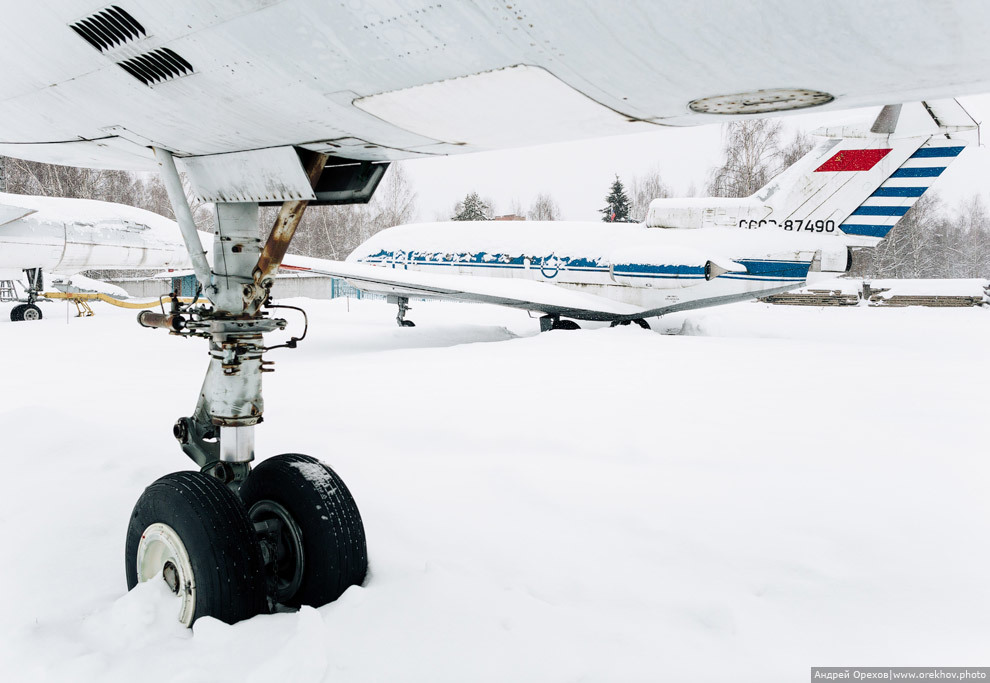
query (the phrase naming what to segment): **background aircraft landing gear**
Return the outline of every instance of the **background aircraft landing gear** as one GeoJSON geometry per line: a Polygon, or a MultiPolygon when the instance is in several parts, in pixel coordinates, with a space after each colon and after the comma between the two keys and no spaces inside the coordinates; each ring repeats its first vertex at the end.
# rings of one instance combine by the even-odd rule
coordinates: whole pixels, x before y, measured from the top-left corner
{"type": "Polygon", "coordinates": [[[541,332],[553,330],[578,330],[582,328],[573,320],[562,320],[559,315],[545,315],[540,317],[540,322],[541,332]]]}
{"type": "Polygon", "coordinates": [[[36,321],[42,319],[42,310],[36,305],[32,303],[30,304],[25,304],[20,314],[20,320],[25,321],[36,321]]]}
{"type": "Polygon", "coordinates": [[[408,297],[388,297],[388,303],[394,303],[398,305],[398,313],[396,317],[397,324],[401,327],[415,327],[415,323],[413,321],[405,319],[406,312],[412,309],[408,305],[408,297]]]}
{"type": "Polygon", "coordinates": [[[620,325],[625,326],[629,325],[630,323],[635,322],[639,326],[644,329],[650,330],[651,328],[646,320],[642,318],[635,318],[637,319],[627,320],[629,319],[623,320],[613,321],[610,323],[610,327],[615,327],[620,325]]]}
{"type": "MultiPolygon", "coordinates": [[[[27,280],[27,297],[26,302],[14,307],[10,312],[10,318],[12,322],[25,321],[37,321],[43,318],[41,309],[35,304],[44,287],[43,275],[41,269],[33,268],[24,270],[27,280]]],[[[12,283],[4,288],[5,293],[14,291],[12,283]]]]}
{"type": "Polygon", "coordinates": [[[21,304],[10,310],[10,318],[12,322],[27,321],[36,321],[42,319],[43,315],[41,310],[36,304],[21,304]]]}

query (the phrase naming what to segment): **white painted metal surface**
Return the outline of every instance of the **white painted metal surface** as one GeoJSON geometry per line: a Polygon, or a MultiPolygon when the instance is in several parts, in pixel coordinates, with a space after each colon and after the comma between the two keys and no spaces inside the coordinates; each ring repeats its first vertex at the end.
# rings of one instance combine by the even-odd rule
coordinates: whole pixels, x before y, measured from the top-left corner
{"type": "Polygon", "coordinates": [[[46,274],[73,275],[85,270],[110,268],[160,270],[170,268],[189,268],[190,262],[175,223],[155,213],[113,203],[87,200],[0,194],[0,215],[24,214],[20,218],[0,225],[0,272],[10,278],[22,278],[22,270],[30,268],[41,268],[46,274]]]}
{"type": "Polygon", "coordinates": [[[190,180],[196,198],[203,202],[261,202],[307,200],[314,200],[316,196],[309,179],[299,162],[299,158],[293,147],[280,147],[269,149],[185,158],[181,163],[190,180]]]}
{"type": "Polygon", "coordinates": [[[637,0],[616,4],[590,0],[547,0],[526,3],[404,1],[242,0],[121,0],[117,2],[143,29],[98,49],[71,26],[107,6],[90,0],[51,0],[17,5],[0,27],[0,153],[48,162],[153,169],[152,145],[162,146],[180,156],[218,154],[292,145],[312,145],[327,149],[338,140],[342,155],[374,160],[441,154],[643,130],[643,126],[688,125],[726,120],[724,115],[691,111],[690,102],[743,93],[812,91],[835,98],[822,107],[836,109],[990,91],[990,4],[977,0],[831,1],[827,3],[717,0],[703,3],[637,0]],[[134,60],[153,60],[159,63],[150,79],[135,76],[134,60]],[[471,119],[486,103],[507,115],[471,119]]]}

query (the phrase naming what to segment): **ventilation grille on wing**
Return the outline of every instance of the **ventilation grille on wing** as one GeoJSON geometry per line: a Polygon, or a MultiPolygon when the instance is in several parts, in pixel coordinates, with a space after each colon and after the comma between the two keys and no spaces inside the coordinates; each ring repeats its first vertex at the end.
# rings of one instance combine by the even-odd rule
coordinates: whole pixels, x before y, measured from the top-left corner
{"type": "Polygon", "coordinates": [[[146,37],[147,33],[143,26],[124,10],[117,6],[110,6],[69,26],[95,48],[102,52],[106,52],[126,43],[146,37]]]}
{"type": "Polygon", "coordinates": [[[173,51],[167,48],[160,48],[120,62],[119,66],[146,85],[151,85],[167,81],[193,73],[194,69],[191,64],[173,51]]]}

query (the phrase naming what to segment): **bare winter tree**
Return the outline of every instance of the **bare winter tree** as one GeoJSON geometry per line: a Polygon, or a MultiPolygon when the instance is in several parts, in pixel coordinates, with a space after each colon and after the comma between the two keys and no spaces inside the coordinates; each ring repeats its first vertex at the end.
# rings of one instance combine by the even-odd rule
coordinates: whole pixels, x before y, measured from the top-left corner
{"type": "Polygon", "coordinates": [[[780,160],[780,169],[782,170],[791,166],[808,153],[814,146],[814,141],[810,136],[802,131],[797,131],[792,139],[781,149],[780,160]]]}
{"type": "Polygon", "coordinates": [[[380,186],[368,206],[371,213],[371,231],[368,236],[386,228],[411,222],[414,218],[416,211],[416,202],[417,194],[414,190],[404,166],[399,163],[391,163],[380,186]]]}
{"type": "Polygon", "coordinates": [[[723,131],[723,149],[725,160],[722,165],[712,171],[708,182],[708,192],[711,196],[724,197],[744,197],[750,195],[763,186],[782,169],[782,154],[780,148],[781,122],[769,119],[735,121],[726,125],[723,131]]]}
{"type": "Polygon", "coordinates": [[[879,278],[925,278],[938,277],[944,269],[944,259],[940,257],[940,242],[947,228],[941,199],[933,193],[926,193],[908,212],[874,250],[868,276],[879,278]]]}
{"type": "Polygon", "coordinates": [[[671,197],[670,188],[663,182],[659,168],[654,166],[642,177],[634,176],[630,185],[631,204],[630,219],[634,221],[640,222],[645,221],[650,203],[653,199],[671,197]]]}
{"type": "Polygon", "coordinates": [[[527,214],[528,219],[532,221],[555,221],[560,219],[560,210],[558,204],[549,193],[540,193],[535,198],[527,214]]]}
{"type": "Polygon", "coordinates": [[[950,253],[954,262],[951,273],[951,277],[986,278],[990,277],[990,212],[981,195],[974,195],[959,206],[958,218],[948,229],[946,248],[950,253]]]}
{"type": "MultiPolygon", "coordinates": [[[[292,251],[297,254],[339,260],[346,258],[355,248],[381,230],[412,221],[416,213],[416,193],[402,164],[392,163],[371,201],[365,205],[317,206],[308,208],[293,240],[292,251]]],[[[278,208],[268,207],[262,214],[262,225],[267,230],[271,230],[278,208]]]]}

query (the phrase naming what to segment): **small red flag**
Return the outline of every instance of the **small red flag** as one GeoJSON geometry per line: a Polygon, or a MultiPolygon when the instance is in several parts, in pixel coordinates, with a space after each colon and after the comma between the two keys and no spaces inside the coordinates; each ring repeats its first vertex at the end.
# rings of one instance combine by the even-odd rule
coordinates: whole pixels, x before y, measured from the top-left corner
{"type": "Polygon", "coordinates": [[[818,168],[814,172],[867,171],[871,169],[892,150],[888,149],[854,149],[839,151],[818,168]]]}

